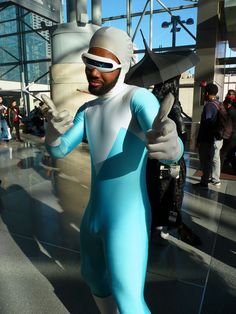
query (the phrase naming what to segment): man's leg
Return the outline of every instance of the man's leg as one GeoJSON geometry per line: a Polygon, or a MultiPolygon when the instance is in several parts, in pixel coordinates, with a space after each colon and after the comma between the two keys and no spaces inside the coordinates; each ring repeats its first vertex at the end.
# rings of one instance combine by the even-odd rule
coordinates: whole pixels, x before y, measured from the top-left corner
{"type": "Polygon", "coordinates": [[[2,121],[2,127],[1,125],[2,129],[2,137],[4,140],[8,140],[8,127],[7,122],[4,118],[2,121]]]}
{"type": "Polygon", "coordinates": [[[220,151],[222,147],[223,143],[223,140],[215,140],[214,145],[214,154],[212,166],[212,176],[211,174],[212,179],[212,183],[218,183],[220,182],[221,164],[220,155],[220,151]]]}
{"type": "Polygon", "coordinates": [[[201,142],[199,148],[199,157],[202,171],[201,184],[208,186],[208,182],[212,172],[212,164],[214,152],[214,147],[213,142],[211,143],[205,142],[201,142]]]}
{"type": "Polygon", "coordinates": [[[81,231],[80,237],[81,259],[81,272],[84,279],[90,288],[93,295],[94,300],[101,314],[118,314],[117,306],[111,294],[110,278],[108,273],[104,255],[104,250],[102,240],[99,236],[91,235],[85,232],[81,231]]]}
{"type": "Polygon", "coordinates": [[[17,140],[21,141],[19,127],[19,123],[14,123],[15,128],[16,132],[16,136],[17,140]]]}
{"type": "Polygon", "coordinates": [[[122,220],[122,224],[118,228],[114,228],[106,235],[105,242],[105,254],[110,275],[111,280],[112,292],[119,309],[120,313],[125,314],[135,313],[136,314],[151,314],[144,299],[144,290],[148,253],[148,239],[147,226],[145,226],[145,217],[140,217],[137,209],[136,217],[127,215],[126,222],[122,220]]]}

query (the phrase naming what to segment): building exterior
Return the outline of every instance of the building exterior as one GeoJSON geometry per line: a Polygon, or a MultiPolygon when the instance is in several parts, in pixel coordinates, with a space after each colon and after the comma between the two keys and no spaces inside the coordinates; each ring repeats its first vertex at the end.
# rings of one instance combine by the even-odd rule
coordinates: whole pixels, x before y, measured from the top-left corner
{"type": "Polygon", "coordinates": [[[51,59],[51,47],[49,35],[49,30],[43,30],[41,25],[42,21],[46,26],[51,26],[52,22],[42,17],[18,7],[14,5],[11,5],[1,10],[0,17],[0,57],[2,61],[0,68],[0,79],[14,81],[21,81],[22,76],[22,72],[24,72],[24,80],[26,85],[37,80],[40,77],[39,81],[44,84],[49,82],[49,75],[43,75],[48,72],[50,57],[51,59]],[[24,66],[22,66],[22,61],[24,61],[24,66]]]}
{"type": "MultiPolygon", "coordinates": [[[[49,89],[49,70],[51,58],[51,46],[48,27],[52,26],[53,22],[34,13],[33,13],[13,4],[8,6],[1,8],[0,15],[0,84],[0,92],[4,90],[8,91],[12,90],[14,95],[15,90],[23,89],[29,85],[32,85],[31,90],[35,92],[37,90],[47,92],[49,89]]],[[[35,99],[27,94],[21,92],[21,102],[25,107],[26,111],[28,112],[34,107],[35,99]]]]}

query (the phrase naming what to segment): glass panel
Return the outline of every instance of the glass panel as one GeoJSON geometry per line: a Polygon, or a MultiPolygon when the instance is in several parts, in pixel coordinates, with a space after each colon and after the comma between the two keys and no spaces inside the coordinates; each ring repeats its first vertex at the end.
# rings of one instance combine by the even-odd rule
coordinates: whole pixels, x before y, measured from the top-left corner
{"type": "Polygon", "coordinates": [[[0,80],[15,81],[20,81],[20,79],[21,79],[19,66],[13,67],[15,66],[0,66],[0,80]]]}
{"type": "Polygon", "coordinates": [[[18,36],[7,36],[9,37],[4,37],[0,38],[0,59],[2,63],[15,62],[17,62],[19,58],[18,43],[18,36]]]}
{"type": "Polygon", "coordinates": [[[49,74],[45,75],[44,75],[48,70],[49,72],[49,63],[47,62],[39,62],[41,63],[37,63],[29,64],[27,66],[28,78],[29,82],[33,82],[37,80],[36,84],[49,84],[49,74]],[[40,80],[37,79],[40,77],[43,76],[40,80]]]}

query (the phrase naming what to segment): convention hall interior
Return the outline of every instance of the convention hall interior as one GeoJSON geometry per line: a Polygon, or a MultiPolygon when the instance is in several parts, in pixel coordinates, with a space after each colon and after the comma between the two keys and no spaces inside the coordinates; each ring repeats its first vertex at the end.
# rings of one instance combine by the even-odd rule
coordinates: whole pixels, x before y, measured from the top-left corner
{"type": "MultiPolygon", "coordinates": [[[[45,94],[52,98],[58,110],[68,110],[73,117],[81,106],[96,97],[89,94],[82,54],[88,51],[90,38],[101,26],[113,26],[125,30],[133,42],[135,55],[132,68],[149,62],[153,72],[152,81],[146,81],[145,67],[133,78],[128,83],[152,90],[154,85],[178,76],[178,98],[181,105],[186,134],[184,157],[186,168],[186,176],[181,214],[182,220],[192,233],[193,238],[182,235],[177,227],[158,228],[150,239],[147,272],[145,286],[145,300],[152,314],[236,314],[236,146],[233,154],[221,170],[220,185],[209,185],[208,189],[195,189],[194,184],[200,182],[201,174],[197,145],[197,136],[204,103],[204,86],[212,82],[218,86],[218,99],[223,102],[228,90],[236,90],[236,0],[121,0],[117,1],[101,0],[26,0],[6,1],[0,0],[0,95],[6,108],[15,99],[19,107],[21,117],[20,128],[20,141],[14,132],[0,142],[0,314],[99,314],[98,308],[87,285],[81,275],[80,236],[80,223],[89,198],[91,181],[90,149],[86,139],[64,159],[55,159],[50,156],[45,146],[45,116],[40,116],[41,95],[45,94]],[[163,64],[164,55],[171,66],[167,71],[163,64]]],[[[121,261],[127,258],[121,255],[121,261]]]]}

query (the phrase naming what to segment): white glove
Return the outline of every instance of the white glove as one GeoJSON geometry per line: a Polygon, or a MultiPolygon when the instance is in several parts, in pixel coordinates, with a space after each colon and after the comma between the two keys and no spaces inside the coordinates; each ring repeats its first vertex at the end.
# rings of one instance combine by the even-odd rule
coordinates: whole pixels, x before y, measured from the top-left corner
{"type": "Polygon", "coordinates": [[[146,135],[147,141],[147,146],[149,158],[153,159],[164,160],[175,160],[180,157],[181,152],[182,148],[180,143],[178,139],[178,133],[177,135],[176,125],[174,121],[167,117],[171,109],[174,102],[174,97],[170,92],[164,99],[161,105],[158,113],[152,125],[152,129],[148,130],[146,135]]]}
{"type": "Polygon", "coordinates": [[[45,137],[46,143],[50,146],[58,146],[60,143],[60,136],[66,132],[67,130],[73,126],[73,118],[67,110],[65,110],[58,112],[53,102],[50,98],[45,95],[41,95],[42,99],[44,103],[48,106],[49,110],[48,110],[46,118],[48,123],[46,131],[46,139],[45,137]]]}

